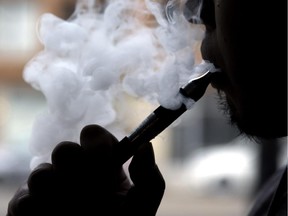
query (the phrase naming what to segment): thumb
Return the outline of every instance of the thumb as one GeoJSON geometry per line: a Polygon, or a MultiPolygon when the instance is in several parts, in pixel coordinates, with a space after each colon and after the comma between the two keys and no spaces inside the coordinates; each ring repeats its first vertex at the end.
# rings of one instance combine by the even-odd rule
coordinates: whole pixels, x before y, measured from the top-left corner
{"type": "Polygon", "coordinates": [[[145,216],[155,215],[161,202],[164,193],[165,187],[165,181],[155,162],[155,157],[152,145],[151,143],[147,143],[140,148],[136,153],[133,158],[129,166],[129,171],[132,182],[133,180],[134,187],[129,191],[128,195],[128,199],[131,204],[135,210],[134,214],[137,215],[147,215],[145,216]]]}

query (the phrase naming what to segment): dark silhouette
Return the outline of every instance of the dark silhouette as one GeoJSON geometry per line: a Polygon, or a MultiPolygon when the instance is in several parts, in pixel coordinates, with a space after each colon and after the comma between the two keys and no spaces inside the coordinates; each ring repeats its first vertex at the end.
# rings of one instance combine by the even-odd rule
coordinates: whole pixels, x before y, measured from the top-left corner
{"type": "MultiPolygon", "coordinates": [[[[201,17],[206,27],[206,35],[201,48],[203,58],[215,64],[222,71],[214,76],[211,83],[219,92],[219,101],[228,116],[241,133],[260,143],[264,140],[272,141],[278,138],[287,137],[287,31],[287,1],[276,2],[235,0],[204,0],[201,17]]],[[[135,155],[129,169],[133,184],[129,182],[120,165],[113,162],[113,148],[118,142],[108,131],[96,125],[89,125],[82,130],[80,145],[67,142],[60,143],[53,151],[51,164],[42,164],[31,173],[26,186],[21,187],[10,202],[7,216],[34,215],[119,215],[150,216],[155,215],[163,195],[165,187],[165,183],[156,165],[151,144],[144,146],[135,155]]],[[[259,197],[251,211],[250,216],[275,215],[285,216],[287,211],[287,167],[278,171],[264,187],[259,197]]],[[[266,157],[266,164],[270,159],[266,157]]],[[[269,145],[274,145],[271,141],[269,145]]],[[[270,163],[274,163],[273,158],[270,163]]]]}

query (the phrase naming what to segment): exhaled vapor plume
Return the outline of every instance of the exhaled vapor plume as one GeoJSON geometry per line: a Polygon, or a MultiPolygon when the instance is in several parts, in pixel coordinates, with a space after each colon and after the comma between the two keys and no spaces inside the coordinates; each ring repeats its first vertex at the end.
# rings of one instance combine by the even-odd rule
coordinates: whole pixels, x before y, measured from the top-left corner
{"type": "Polygon", "coordinates": [[[31,163],[32,168],[42,162],[49,162],[51,152],[56,144],[64,140],[79,142],[78,138],[81,130],[86,124],[98,124],[106,128],[120,138],[126,134],[125,127],[125,113],[138,112],[130,109],[126,97],[145,101],[155,105],[159,104],[170,109],[177,109],[182,103],[178,93],[179,88],[192,78],[198,75],[195,69],[195,51],[204,35],[204,30],[201,26],[192,24],[187,21],[187,9],[184,17],[184,2],[176,0],[169,1],[145,0],[117,0],[103,1],[79,0],[73,14],[68,20],[64,20],[52,14],[43,14],[39,21],[39,39],[45,48],[28,62],[24,71],[24,80],[43,93],[47,102],[47,110],[36,118],[31,137],[31,149],[34,157],[31,163]]]}

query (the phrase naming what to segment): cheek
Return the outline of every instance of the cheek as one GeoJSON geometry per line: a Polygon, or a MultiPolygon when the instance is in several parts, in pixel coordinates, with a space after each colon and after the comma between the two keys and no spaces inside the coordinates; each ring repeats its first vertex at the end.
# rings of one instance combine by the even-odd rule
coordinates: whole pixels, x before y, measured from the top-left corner
{"type": "Polygon", "coordinates": [[[238,91],[238,86],[241,86],[242,80],[242,76],[244,71],[242,71],[243,65],[245,61],[242,57],[242,52],[239,51],[239,46],[243,46],[243,44],[239,44],[239,40],[238,35],[238,31],[236,28],[236,26],[231,24],[232,21],[229,19],[234,19],[230,16],[230,12],[229,12],[222,7],[220,8],[216,8],[216,24],[217,26],[215,30],[215,39],[217,39],[217,48],[218,52],[216,57],[223,71],[227,76],[231,86],[230,87],[236,90],[232,91],[238,91]]]}
{"type": "Polygon", "coordinates": [[[219,48],[218,43],[216,31],[212,31],[214,32],[206,32],[206,34],[204,40],[202,41],[201,48],[202,58],[211,62],[217,67],[223,67],[223,61],[222,54],[219,48]]]}

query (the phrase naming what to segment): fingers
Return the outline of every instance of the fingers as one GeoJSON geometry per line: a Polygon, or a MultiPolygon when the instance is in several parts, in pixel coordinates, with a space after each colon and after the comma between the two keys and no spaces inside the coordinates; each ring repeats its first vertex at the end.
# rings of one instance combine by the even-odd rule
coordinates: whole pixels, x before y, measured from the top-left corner
{"type": "Polygon", "coordinates": [[[72,174],[81,170],[82,163],[84,155],[83,150],[83,149],[79,144],[71,142],[66,141],[58,144],[53,150],[51,156],[51,160],[57,172],[64,172],[64,174],[68,175],[69,173],[72,174]]]}
{"type": "Polygon", "coordinates": [[[86,205],[91,207],[90,214],[95,210],[95,205],[97,205],[98,210],[104,212],[108,215],[118,215],[119,203],[123,203],[123,198],[131,186],[129,181],[122,167],[115,164],[113,151],[116,144],[118,144],[118,140],[108,131],[102,127],[97,125],[88,125],[82,129],[80,136],[80,143],[83,149],[85,156],[86,166],[89,170],[89,178],[86,178],[85,185],[93,185],[86,189],[93,194],[93,200],[86,200],[86,205]],[[115,214],[111,213],[115,211],[115,214]]]}
{"type": "Polygon", "coordinates": [[[80,136],[80,143],[84,150],[89,151],[95,153],[96,149],[99,154],[99,155],[104,152],[104,153],[111,150],[112,146],[116,143],[118,143],[118,140],[108,131],[104,128],[98,125],[86,125],[82,130],[80,136]]]}
{"type": "Polygon", "coordinates": [[[31,173],[28,178],[27,184],[30,192],[33,195],[40,195],[44,194],[47,195],[53,192],[53,185],[55,177],[54,178],[54,173],[52,164],[47,163],[43,163],[39,165],[31,172],[31,173]]]}
{"type": "Polygon", "coordinates": [[[13,197],[10,201],[8,207],[8,216],[20,216],[24,215],[35,216],[39,214],[39,212],[43,212],[41,215],[45,216],[50,214],[51,210],[56,208],[53,205],[54,200],[52,199],[54,194],[54,176],[53,165],[46,163],[44,163],[39,165],[32,171],[27,180],[27,184],[23,186],[15,193],[13,197]],[[48,202],[51,207],[47,208],[48,202]]]}
{"type": "Polygon", "coordinates": [[[83,128],[80,135],[80,143],[83,149],[85,156],[86,165],[89,170],[90,180],[95,182],[96,180],[99,184],[106,185],[114,185],[116,187],[102,188],[98,189],[100,193],[102,189],[109,193],[109,191],[115,191],[115,188],[125,184],[127,185],[126,175],[121,174],[122,172],[122,166],[115,165],[114,161],[114,157],[113,150],[115,145],[118,144],[118,140],[108,131],[104,128],[98,125],[88,125],[83,128]],[[101,175],[98,174],[101,173],[101,175]]]}
{"type": "Polygon", "coordinates": [[[115,168],[119,169],[122,167],[116,167],[114,162],[113,151],[114,146],[118,143],[118,140],[108,131],[104,128],[100,126],[96,125],[88,125],[83,128],[80,135],[80,143],[84,151],[86,164],[91,173],[102,173],[102,177],[107,179],[111,178],[107,176],[113,174],[115,168]]]}
{"type": "Polygon", "coordinates": [[[143,145],[136,153],[133,158],[130,165],[129,166],[129,171],[131,179],[136,187],[144,188],[149,190],[147,192],[151,191],[151,192],[155,191],[150,188],[154,188],[158,190],[156,191],[162,191],[161,194],[165,189],[165,182],[155,162],[155,158],[153,148],[151,143],[146,143],[148,144],[143,145]]]}
{"type": "Polygon", "coordinates": [[[129,191],[128,197],[130,204],[128,205],[134,206],[132,210],[128,213],[131,215],[143,215],[150,216],[155,215],[157,211],[163,196],[165,188],[165,182],[162,175],[159,170],[155,162],[154,151],[151,143],[147,143],[140,148],[137,152],[133,158],[129,167],[129,171],[131,179],[134,184],[134,188],[129,191]]]}
{"type": "Polygon", "coordinates": [[[113,146],[119,142],[114,136],[102,127],[95,125],[88,125],[81,130],[80,141],[80,145],[76,143],[66,141],[58,144],[52,152],[51,157],[52,163],[45,163],[41,164],[32,171],[28,179],[25,190],[21,189],[10,202],[8,212],[8,216],[20,216],[25,215],[34,216],[33,212],[37,212],[37,216],[55,215],[55,212],[64,212],[59,215],[82,215],[85,211],[88,213],[94,212],[100,209],[109,209],[109,206],[117,206],[116,202],[122,204],[122,200],[131,186],[127,177],[121,166],[115,166],[112,156],[113,146]]]}
{"type": "Polygon", "coordinates": [[[27,185],[25,185],[17,190],[13,197],[10,201],[8,205],[7,214],[7,216],[29,215],[31,215],[29,210],[32,206],[31,199],[27,185]]]}

